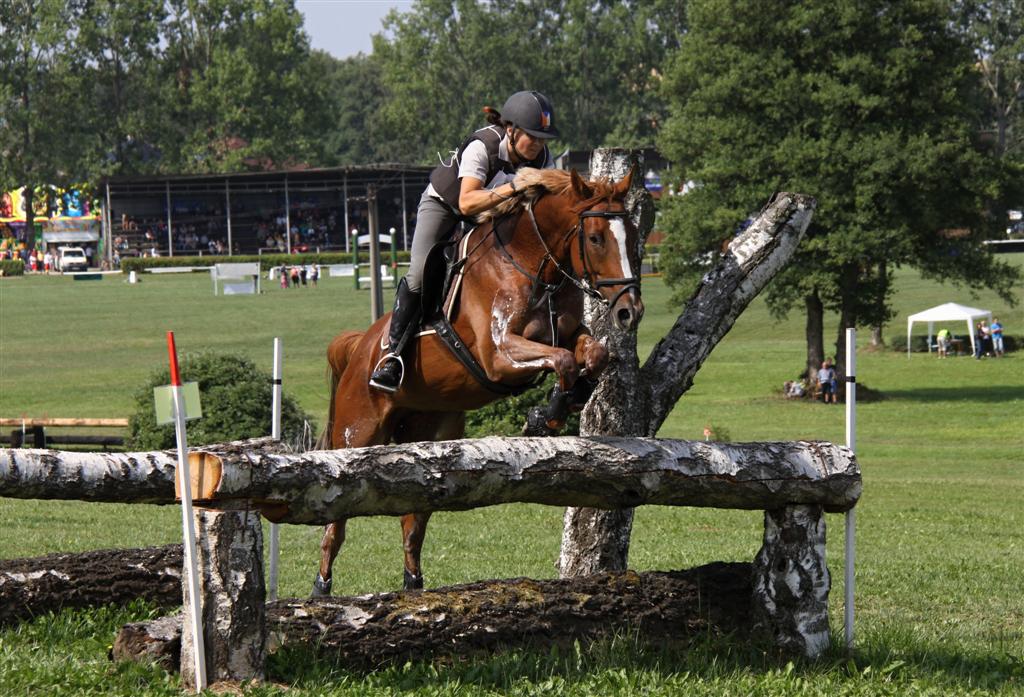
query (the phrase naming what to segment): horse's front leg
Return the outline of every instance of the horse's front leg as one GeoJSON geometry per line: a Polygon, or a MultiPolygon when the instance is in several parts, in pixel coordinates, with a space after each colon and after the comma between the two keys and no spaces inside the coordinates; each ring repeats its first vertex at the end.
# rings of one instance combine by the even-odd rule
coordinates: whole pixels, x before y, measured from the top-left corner
{"type": "Polygon", "coordinates": [[[610,356],[608,349],[599,341],[592,336],[586,329],[581,327],[576,337],[574,353],[577,365],[581,366],[583,374],[592,379],[596,379],[607,366],[610,356]]]}
{"type": "Polygon", "coordinates": [[[592,394],[596,386],[598,377],[608,365],[610,355],[608,349],[590,334],[582,325],[575,338],[575,356],[577,364],[581,367],[580,376],[566,397],[566,410],[578,411],[582,409],[592,394]]]}
{"type": "Polygon", "coordinates": [[[503,301],[499,298],[492,309],[491,326],[491,337],[494,347],[494,359],[491,364],[494,374],[489,377],[498,380],[507,379],[518,380],[527,379],[543,370],[550,370],[558,376],[560,389],[568,391],[578,378],[579,370],[574,352],[561,347],[526,338],[527,333],[533,335],[536,330],[533,325],[544,325],[540,322],[535,322],[531,326],[529,314],[522,305],[522,301],[508,298],[503,301]]]}

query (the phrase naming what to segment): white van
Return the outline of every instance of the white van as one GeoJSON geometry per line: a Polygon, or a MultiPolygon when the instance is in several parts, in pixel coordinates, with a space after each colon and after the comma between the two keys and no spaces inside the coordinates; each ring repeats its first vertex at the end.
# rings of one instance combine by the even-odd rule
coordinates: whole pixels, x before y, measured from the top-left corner
{"type": "Polygon", "coordinates": [[[59,247],[57,258],[57,269],[63,272],[70,271],[85,271],[88,267],[88,261],[85,253],[83,249],[79,247],[59,247]]]}

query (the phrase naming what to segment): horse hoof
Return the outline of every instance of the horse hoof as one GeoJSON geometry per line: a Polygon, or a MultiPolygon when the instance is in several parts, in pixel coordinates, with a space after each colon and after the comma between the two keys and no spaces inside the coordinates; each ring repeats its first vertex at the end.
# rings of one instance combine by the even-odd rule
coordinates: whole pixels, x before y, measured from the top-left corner
{"type": "Polygon", "coordinates": [[[551,431],[548,427],[546,414],[544,409],[540,407],[534,407],[528,411],[526,422],[523,429],[523,435],[530,437],[541,437],[553,435],[551,431]]]}
{"type": "Polygon", "coordinates": [[[422,575],[417,575],[411,574],[408,570],[404,570],[404,582],[403,586],[404,590],[419,590],[423,588],[423,579],[422,575]]]}
{"type": "Polygon", "coordinates": [[[311,596],[315,598],[320,597],[328,597],[331,595],[331,591],[333,578],[324,581],[318,573],[315,578],[312,591],[311,596]]]}

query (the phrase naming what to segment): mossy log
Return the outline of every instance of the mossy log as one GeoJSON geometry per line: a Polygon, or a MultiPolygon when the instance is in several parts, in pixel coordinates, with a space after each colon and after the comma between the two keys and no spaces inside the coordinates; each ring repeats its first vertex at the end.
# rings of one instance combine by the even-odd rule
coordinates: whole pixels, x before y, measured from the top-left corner
{"type": "MultiPolygon", "coordinates": [[[[309,600],[285,599],[267,604],[268,649],[299,648],[351,668],[366,669],[397,661],[478,655],[503,649],[536,648],[542,650],[624,633],[661,645],[664,641],[683,640],[705,633],[747,633],[751,627],[751,563],[716,563],[685,571],[605,574],[558,580],[511,579],[480,582],[431,590],[309,600]]],[[[166,618],[126,626],[113,646],[115,660],[148,659],[160,653],[156,645],[163,641],[169,651],[180,650],[181,616],[176,617],[177,632],[168,635],[166,618]]],[[[165,665],[179,665],[173,654],[160,661],[165,665]]]]}
{"type": "Polygon", "coordinates": [[[0,560],[0,625],[26,620],[50,611],[115,604],[122,605],[137,599],[143,599],[165,607],[173,607],[181,604],[182,545],[173,545],[135,549],[113,549],[76,553],[54,554],[32,558],[0,560]]]}

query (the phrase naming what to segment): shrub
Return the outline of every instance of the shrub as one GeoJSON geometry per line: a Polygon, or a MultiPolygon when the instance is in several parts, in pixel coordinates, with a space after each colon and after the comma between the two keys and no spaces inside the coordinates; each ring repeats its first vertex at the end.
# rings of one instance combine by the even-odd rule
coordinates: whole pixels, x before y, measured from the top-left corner
{"type": "MultiPolygon", "coordinates": [[[[480,409],[468,412],[466,416],[466,438],[476,438],[490,436],[517,436],[521,435],[529,410],[536,406],[547,406],[551,390],[557,378],[552,373],[542,384],[519,395],[501,399],[480,409]]],[[[569,416],[565,427],[558,435],[579,435],[579,415],[574,413],[569,416]]]]}
{"type": "MultiPolygon", "coordinates": [[[[202,403],[202,418],[186,422],[189,445],[202,445],[271,435],[272,375],[261,370],[248,358],[223,353],[203,352],[184,356],[181,366],[182,382],[198,382],[202,403]]],[[[175,448],[174,424],[156,425],[155,418],[153,388],[170,384],[169,369],[163,368],[155,372],[135,396],[135,413],[130,417],[127,447],[140,450],[156,450],[175,448]]],[[[282,394],[282,441],[298,444],[302,440],[307,422],[312,424],[312,420],[291,397],[282,394]]]]}
{"type": "Polygon", "coordinates": [[[20,259],[6,259],[4,260],[0,260],[0,276],[20,276],[24,275],[24,262],[20,259]]]}

